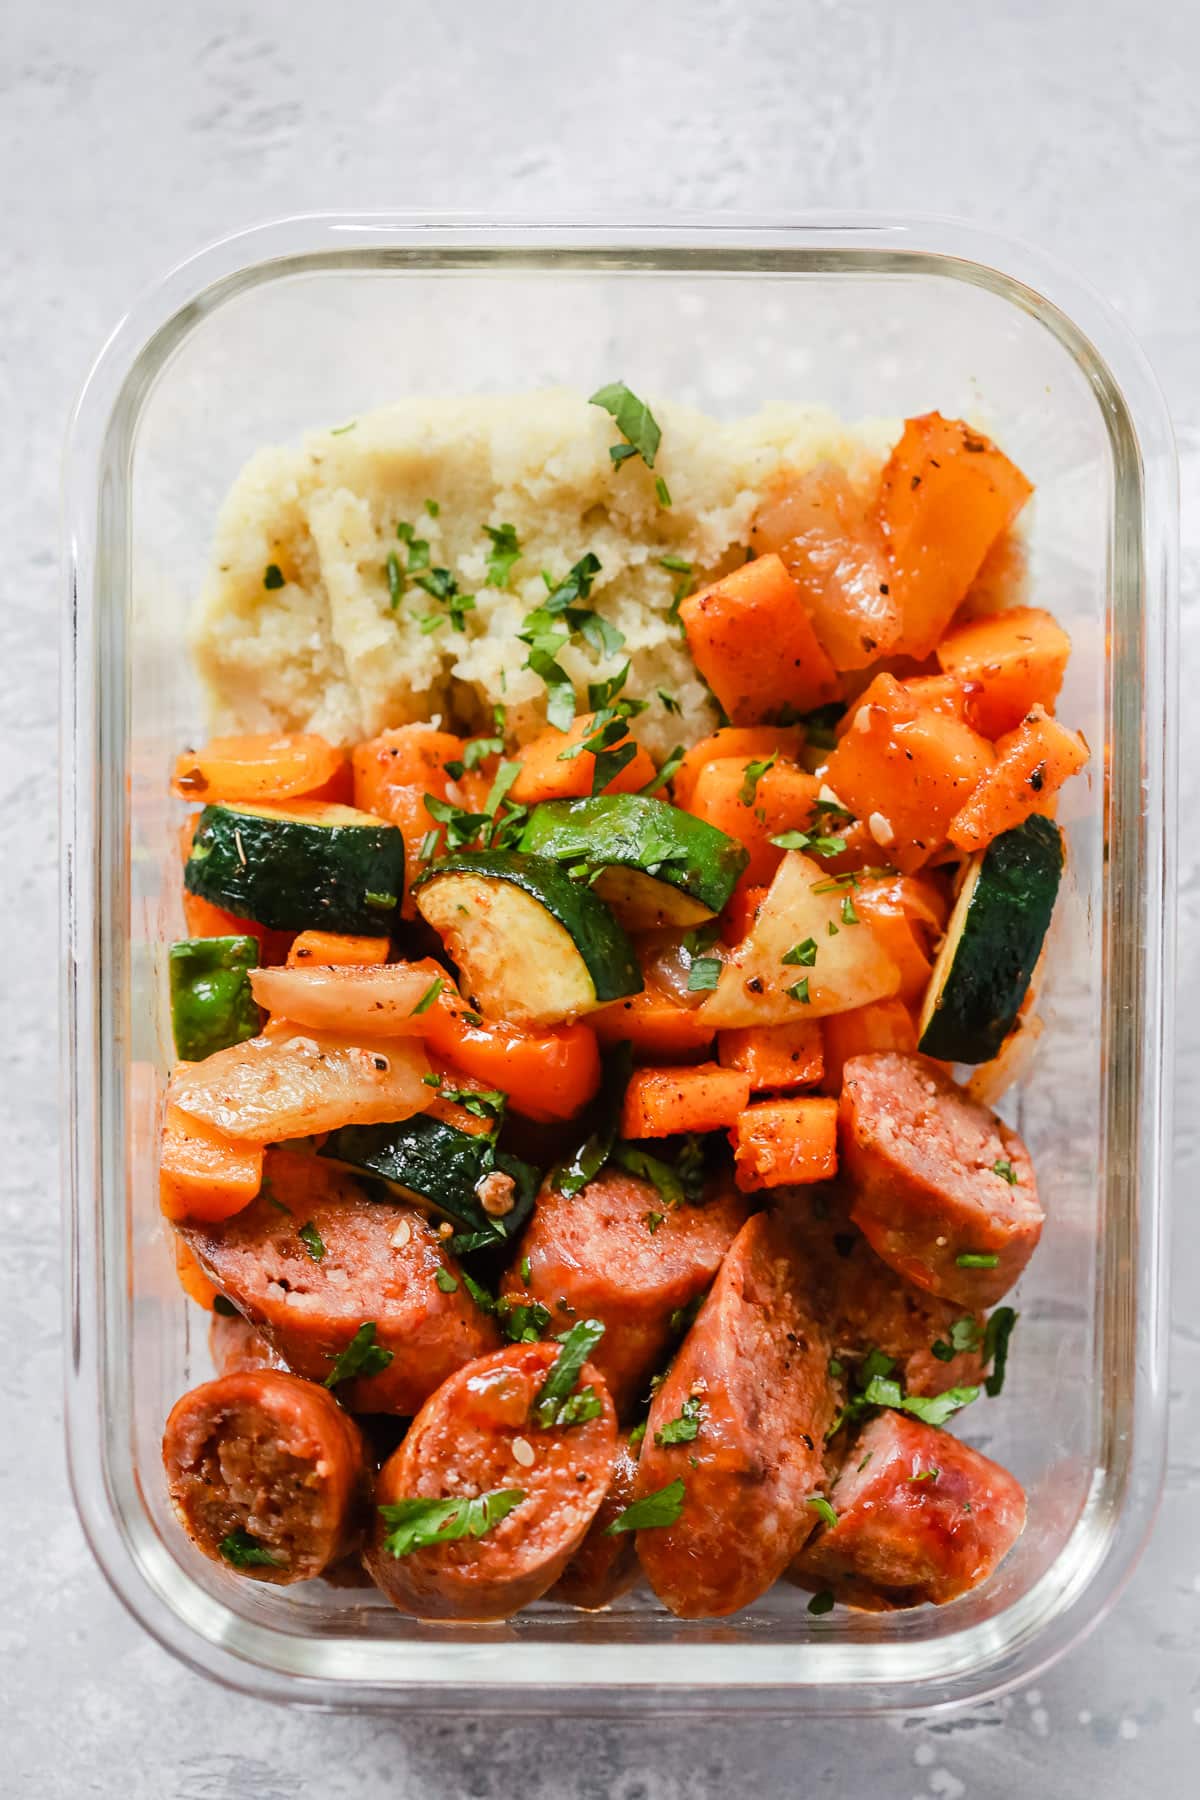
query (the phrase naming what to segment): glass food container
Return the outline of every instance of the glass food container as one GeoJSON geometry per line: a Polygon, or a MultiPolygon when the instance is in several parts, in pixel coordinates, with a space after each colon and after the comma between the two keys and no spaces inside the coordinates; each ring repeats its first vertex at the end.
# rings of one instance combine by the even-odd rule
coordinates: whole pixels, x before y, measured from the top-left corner
{"type": "Polygon", "coordinates": [[[1099,1618],[1131,1568],[1156,1506],[1164,1453],[1164,1249],[1171,1073],[1176,466],[1164,405],[1138,350],[1106,307],[1055,267],[973,230],[921,221],[691,222],[631,230],[367,217],[289,220],[225,241],[176,270],[116,329],[82,394],[69,445],[62,803],[65,924],[63,1003],[69,1447],[76,1502],[98,1561],[125,1604],[161,1642],[196,1666],[254,1694],[338,1705],[431,1709],[849,1712],[937,1707],[991,1694],[1049,1662],[1099,1618]],[[186,1544],[169,1511],[158,1450],[164,1417],[176,1396],[209,1373],[205,1314],[183,1297],[157,1202],[155,1131],[170,1057],[164,946],[182,931],[170,762],[204,727],[185,636],[221,497],[251,452],[410,393],[524,391],[561,382],[585,393],[611,378],[732,418],[777,399],[828,404],[848,419],[939,410],[981,423],[1037,484],[1027,516],[1031,598],[1055,612],[1075,644],[1060,710],[1092,745],[1091,767],[1063,801],[1070,865],[1052,934],[1036,1065],[1004,1104],[1031,1144],[1049,1216],[1041,1246],[1015,1298],[1022,1315],[1003,1398],[971,1407],[955,1425],[1019,1475],[1029,1494],[1029,1527],[993,1581],[944,1609],[813,1618],[787,1582],[733,1619],[684,1624],[638,1593],[593,1616],[546,1603],[495,1626],[416,1623],[365,1590],[254,1585],[212,1565],[186,1544]]]}

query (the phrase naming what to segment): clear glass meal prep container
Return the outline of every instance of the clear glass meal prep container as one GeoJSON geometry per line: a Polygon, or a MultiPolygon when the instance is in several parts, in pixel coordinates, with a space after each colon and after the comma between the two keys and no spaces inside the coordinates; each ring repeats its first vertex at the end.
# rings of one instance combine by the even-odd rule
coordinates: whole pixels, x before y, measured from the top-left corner
{"type": "Polygon", "coordinates": [[[1046,1664],[1098,1618],[1131,1567],[1157,1501],[1164,1450],[1163,1268],[1171,1061],[1175,460],[1163,403],[1135,345],[1098,300],[1039,258],[965,228],[923,222],[677,223],[666,229],[575,228],[372,217],[285,221],[226,241],[173,272],[115,331],[82,395],[70,443],[62,801],[67,949],[63,990],[68,1238],[68,1425],[73,1485],[88,1538],[114,1589],[155,1637],[199,1668],[260,1696],[395,1708],[820,1712],[935,1707],[989,1694],[1046,1664]],[[955,1423],[1027,1485],[1030,1525],[994,1581],[949,1607],[885,1616],[807,1615],[804,1595],[785,1583],[733,1620],[680,1623],[639,1593],[594,1616],[544,1603],[503,1625],[461,1626],[414,1623],[367,1591],[256,1586],[207,1563],[186,1544],[168,1511],[159,1457],[161,1425],[174,1398],[207,1374],[206,1315],[183,1298],[156,1199],[155,1133],[169,1050],[163,947],[181,931],[170,761],[204,726],[184,637],[223,493],[252,451],[411,393],[525,391],[560,382],[585,393],[612,378],[734,418],[775,400],[827,403],[848,419],[940,409],[986,427],[1038,485],[1027,516],[1032,598],[1056,612],[1075,644],[1060,711],[1089,738],[1093,763],[1062,807],[1070,858],[1040,1010],[1046,1024],[1033,1073],[1006,1104],[1031,1144],[1050,1218],[1017,1300],[1022,1315],[1003,1399],[979,1402],[955,1423]]]}

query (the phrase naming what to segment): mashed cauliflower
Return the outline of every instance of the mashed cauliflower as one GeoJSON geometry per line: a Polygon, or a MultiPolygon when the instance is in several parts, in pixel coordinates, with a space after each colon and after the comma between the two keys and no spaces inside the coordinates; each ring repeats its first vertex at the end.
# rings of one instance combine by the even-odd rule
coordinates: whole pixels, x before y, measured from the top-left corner
{"type": "Polygon", "coordinates": [[[825,410],[775,406],[732,425],[650,398],[663,435],[653,475],[637,457],[614,469],[607,450],[621,439],[610,416],[571,391],[551,390],[527,395],[405,400],[336,431],[313,432],[300,445],[262,450],[243,469],[221,510],[212,562],[194,622],[193,647],[215,730],[311,730],[348,745],[390,726],[442,714],[467,730],[489,722],[494,704],[506,705],[510,728],[522,739],[545,720],[545,688],[518,636],[524,617],[547,595],[543,571],[556,582],[589,550],[601,562],[588,603],[625,636],[622,651],[606,659],[576,640],[558,658],[586,705],[586,687],[633,661],[628,693],[652,700],[635,729],[652,752],[698,739],[716,718],[670,610],[681,582],[696,585],[742,560],[759,491],[776,468],[837,461],[857,485],[874,479],[899,428],[877,421],[851,429],[825,410]],[[502,586],[490,585],[486,527],[513,526],[521,550],[502,586]],[[444,570],[475,603],[454,630],[449,606],[412,577],[444,570]],[[668,484],[670,507],[656,498],[655,476],[668,484]],[[664,557],[692,565],[691,575],[663,566],[664,557]],[[402,579],[388,583],[389,552],[402,579]]]}

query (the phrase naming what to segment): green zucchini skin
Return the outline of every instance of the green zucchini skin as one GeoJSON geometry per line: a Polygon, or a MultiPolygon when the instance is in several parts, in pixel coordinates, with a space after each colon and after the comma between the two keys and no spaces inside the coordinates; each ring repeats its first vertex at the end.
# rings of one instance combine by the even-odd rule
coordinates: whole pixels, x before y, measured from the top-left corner
{"type": "Polygon", "coordinates": [[[521,837],[520,849],[570,864],[585,862],[591,866],[620,865],[641,871],[689,896],[714,914],[723,910],[750,858],[743,845],[710,824],[656,798],[637,795],[599,795],[588,798],[544,803],[534,808],[521,837]]]}
{"type": "Polygon", "coordinates": [[[325,823],[312,818],[231,805],[210,805],[202,811],[184,873],[186,889],[240,916],[277,930],[323,929],[346,934],[383,935],[389,931],[404,889],[404,840],[398,829],[361,815],[362,823],[325,823]]]}
{"type": "Polygon", "coordinates": [[[172,1027],[176,1053],[181,1061],[194,1062],[256,1035],[261,1027],[262,1015],[252,993],[248,971],[259,965],[259,944],[252,935],[180,940],[170,946],[168,961],[172,1027]]]}
{"type": "Polygon", "coordinates": [[[511,1241],[519,1233],[532,1210],[539,1182],[538,1171],[524,1161],[497,1150],[492,1157],[490,1140],[422,1113],[400,1123],[345,1127],[332,1134],[318,1154],[383,1183],[422,1209],[449,1219],[458,1230],[480,1235],[497,1244],[511,1241]],[[513,1209],[498,1219],[485,1212],[475,1193],[475,1186],[491,1167],[511,1176],[517,1186],[513,1209]]]}
{"type": "Polygon", "coordinates": [[[976,1064],[993,1058],[1015,1024],[1050,922],[1065,862],[1061,832],[1052,821],[1035,814],[1019,826],[998,836],[980,855],[977,870],[968,875],[948,925],[947,936],[934,969],[922,1021],[919,1050],[940,1060],[976,1064]]]}
{"type": "Polygon", "coordinates": [[[519,851],[463,851],[435,861],[414,883],[414,893],[443,877],[459,874],[509,883],[538,903],[569,935],[592,983],[597,1004],[642,992],[643,980],[631,941],[608,907],[583,883],[573,882],[555,860],[519,851]]]}

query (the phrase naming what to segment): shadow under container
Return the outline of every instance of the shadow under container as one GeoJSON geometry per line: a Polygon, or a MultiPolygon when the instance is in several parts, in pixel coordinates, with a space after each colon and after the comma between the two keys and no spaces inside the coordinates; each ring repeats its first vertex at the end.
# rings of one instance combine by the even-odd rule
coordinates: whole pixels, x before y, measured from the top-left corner
{"type": "Polygon", "coordinates": [[[67,948],[63,986],[69,1448],[76,1499],[91,1544],[114,1589],[150,1632],[196,1667],[259,1696],[395,1709],[828,1713],[933,1708],[989,1695],[1043,1667],[1099,1618],[1131,1567],[1153,1517],[1164,1457],[1164,1175],[1170,1143],[1176,466],[1163,404],[1135,345],[1094,296],[1029,253],[961,227],[910,222],[676,224],[666,229],[563,228],[350,217],[287,221],[226,241],[178,269],[118,327],[81,397],[69,451],[62,803],[67,948]],[[829,405],[849,420],[939,410],[981,423],[1037,484],[1026,523],[1031,598],[1056,613],[1075,645],[1060,710],[1091,744],[1092,765],[1063,804],[1070,859],[1039,1008],[1046,1022],[1033,1071],[1005,1105],[1032,1147],[1049,1216],[1042,1244],[1015,1298],[1022,1314],[1004,1398],[975,1405],[955,1423],[1026,1484],[1030,1525],[994,1581],[943,1610],[813,1618],[786,1582],[733,1620],[681,1623],[639,1593],[594,1616],[544,1602],[504,1625],[422,1625],[363,1590],[252,1585],[205,1561],[183,1539],[167,1504],[158,1445],[173,1399],[208,1373],[204,1314],[182,1297],[157,1203],[156,1129],[170,1057],[164,953],[181,926],[169,772],[176,750],[205,729],[185,636],[221,497],[251,452],[410,394],[518,392],[561,383],[586,393],[618,375],[637,390],[736,418],[776,399],[829,405]]]}

